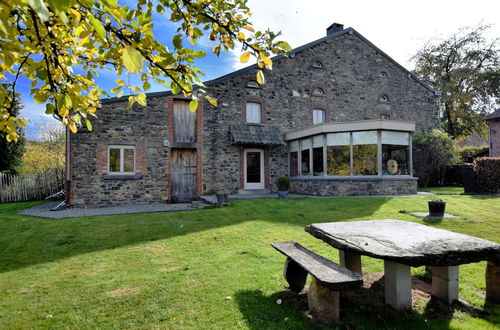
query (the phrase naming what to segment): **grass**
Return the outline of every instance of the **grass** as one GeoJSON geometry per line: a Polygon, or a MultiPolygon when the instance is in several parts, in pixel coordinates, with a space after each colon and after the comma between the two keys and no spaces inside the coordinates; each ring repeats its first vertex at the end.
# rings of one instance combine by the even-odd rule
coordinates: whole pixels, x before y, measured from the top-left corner
{"type": "Polygon", "coordinates": [[[437,195],[464,195],[464,188],[462,187],[442,186],[438,186],[440,187],[435,187],[419,188],[418,191],[425,192],[429,192],[433,193],[437,195]]]}
{"type": "MultiPolygon", "coordinates": [[[[137,214],[53,220],[17,215],[17,211],[37,203],[0,204],[0,328],[13,329],[36,328],[112,328],[283,329],[322,328],[303,315],[305,299],[286,292],[282,271],[284,257],[269,246],[272,241],[295,240],[325,256],[338,261],[338,252],[303,231],[304,226],[316,222],[392,218],[418,222],[422,220],[398,211],[414,212],[426,210],[427,196],[394,198],[355,198],[264,200],[234,201],[230,207],[180,212],[137,214]]],[[[418,299],[412,312],[398,313],[383,307],[352,306],[342,311],[343,320],[339,327],[360,329],[391,328],[425,329],[440,328],[489,329],[500,325],[500,306],[484,307],[485,282],[484,278],[485,262],[460,266],[460,297],[470,304],[470,308],[456,308],[440,313],[428,313],[433,308],[418,299]]],[[[458,215],[460,219],[446,220],[431,225],[500,242],[500,198],[483,196],[449,196],[447,200],[447,212],[458,215]]],[[[363,258],[364,271],[379,272],[384,269],[381,260],[363,258]]],[[[422,268],[413,269],[414,274],[422,276],[422,268]]]]}

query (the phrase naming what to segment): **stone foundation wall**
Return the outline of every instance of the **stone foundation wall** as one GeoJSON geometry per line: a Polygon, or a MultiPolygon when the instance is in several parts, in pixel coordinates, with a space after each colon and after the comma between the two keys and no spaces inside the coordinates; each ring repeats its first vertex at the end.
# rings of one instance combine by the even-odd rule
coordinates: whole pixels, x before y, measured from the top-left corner
{"type": "Polygon", "coordinates": [[[290,192],[294,193],[318,196],[360,196],[383,195],[404,195],[417,193],[417,178],[357,178],[350,179],[330,178],[320,178],[312,177],[310,178],[291,178],[291,183],[290,192]]]}

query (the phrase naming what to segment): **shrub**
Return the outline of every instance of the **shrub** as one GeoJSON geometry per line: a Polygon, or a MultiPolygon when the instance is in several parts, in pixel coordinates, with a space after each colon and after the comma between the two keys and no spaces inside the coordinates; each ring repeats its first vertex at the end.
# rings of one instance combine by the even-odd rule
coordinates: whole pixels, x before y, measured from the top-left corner
{"type": "Polygon", "coordinates": [[[483,157],[474,159],[474,169],[476,178],[475,191],[478,192],[496,193],[500,192],[500,157],[483,157]]]}
{"type": "Polygon", "coordinates": [[[279,191],[285,191],[289,190],[290,184],[290,180],[288,176],[279,176],[276,181],[276,185],[279,191]]]}
{"type": "Polygon", "coordinates": [[[414,175],[419,178],[419,186],[424,187],[432,185],[442,185],[444,178],[444,166],[450,164],[455,164],[458,160],[455,144],[453,140],[445,132],[438,130],[434,130],[430,132],[418,132],[413,135],[413,161],[414,175]]]}
{"type": "Polygon", "coordinates": [[[462,162],[472,162],[473,158],[480,154],[485,153],[489,149],[488,145],[484,145],[482,146],[467,146],[458,149],[459,156],[462,162]]]}

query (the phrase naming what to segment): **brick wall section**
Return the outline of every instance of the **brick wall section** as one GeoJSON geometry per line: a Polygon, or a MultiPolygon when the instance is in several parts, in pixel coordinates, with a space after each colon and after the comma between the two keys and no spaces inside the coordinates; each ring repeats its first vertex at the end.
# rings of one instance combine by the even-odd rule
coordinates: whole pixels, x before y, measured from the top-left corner
{"type": "Polygon", "coordinates": [[[494,120],[490,120],[487,122],[489,129],[489,156],[492,157],[500,157],[500,119],[492,119],[494,120]]]}
{"type": "Polygon", "coordinates": [[[97,145],[96,156],[96,174],[98,175],[102,175],[107,173],[108,169],[108,146],[103,144],[99,144],[97,145]]]}

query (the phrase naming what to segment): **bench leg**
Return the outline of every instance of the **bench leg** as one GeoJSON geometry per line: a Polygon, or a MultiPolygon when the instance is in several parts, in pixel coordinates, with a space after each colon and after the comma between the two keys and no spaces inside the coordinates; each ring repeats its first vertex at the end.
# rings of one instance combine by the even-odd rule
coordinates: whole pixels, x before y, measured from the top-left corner
{"type": "Polygon", "coordinates": [[[488,261],[486,269],[486,303],[493,304],[500,304],[500,262],[496,262],[488,261]]]}
{"type": "Polygon", "coordinates": [[[356,273],[361,274],[362,274],[361,255],[348,252],[339,249],[339,253],[340,265],[356,273]]]}
{"type": "Polygon", "coordinates": [[[298,293],[302,291],[305,286],[306,281],[308,273],[294,261],[288,257],[285,262],[284,270],[283,274],[285,278],[289,285],[290,290],[298,293]]]}
{"type": "Polygon", "coordinates": [[[411,278],[411,270],[410,266],[384,260],[385,291],[385,302],[397,310],[402,310],[412,308],[411,278]]]}
{"type": "Polygon", "coordinates": [[[458,300],[459,296],[459,266],[446,266],[440,267],[432,266],[430,268],[432,275],[432,295],[441,300],[449,304],[453,303],[454,300],[458,300]]]}
{"type": "Polygon", "coordinates": [[[339,321],[339,292],[331,290],[324,286],[314,278],[313,278],[307,294],[308,305],[309,311],[313,317],[321,323],[328,324],[339,321]]]}

